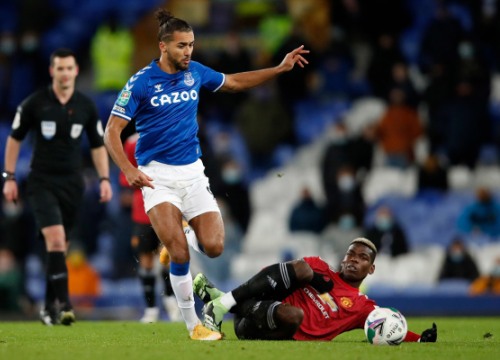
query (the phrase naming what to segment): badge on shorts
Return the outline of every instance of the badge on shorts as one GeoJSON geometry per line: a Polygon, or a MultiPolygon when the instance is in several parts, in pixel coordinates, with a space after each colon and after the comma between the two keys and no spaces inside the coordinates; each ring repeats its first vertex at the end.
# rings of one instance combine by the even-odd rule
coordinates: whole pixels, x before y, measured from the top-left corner
{"type": "Polygon", "coordinates": [[[54,121],[50,121],[44,120],[42,121],[41,122],[41,130],[42,134],[45,139],[49,140],[53,138],[56,132],[56,122],[54,121]]]}
{"type": "Polygon", "coordinates": [[[70,134],[71,138],[75,139],[79,137],[82,131],[83,127],[83,125],[81,124],[73,124],[71,128],[70,134]]]}
{"type": "Polygon", "coordinates": [[[121,106],[123,106],[127,105],[130,99],[132,92],[127,90],[122,90],[118,98],[116,103],[121,106]]]}

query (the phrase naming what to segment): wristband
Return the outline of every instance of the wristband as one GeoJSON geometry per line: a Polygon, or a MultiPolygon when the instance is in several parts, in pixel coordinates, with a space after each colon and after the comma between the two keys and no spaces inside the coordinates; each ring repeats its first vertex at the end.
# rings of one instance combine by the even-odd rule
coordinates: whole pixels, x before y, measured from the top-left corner
{"type": "Polygon", "coordinates": [[[12,172],[7,171],[3,171],[2,173],[2,177],[4,180],[5,181],[11,180],[14,181],[16,180],[15,174],[12,172]]]}
{"type": "Polygon", "coordinates": [[[99,182],[108,181],[109,183],[110,179],[109,177],[100,177],[99,180],[99,182]]]}

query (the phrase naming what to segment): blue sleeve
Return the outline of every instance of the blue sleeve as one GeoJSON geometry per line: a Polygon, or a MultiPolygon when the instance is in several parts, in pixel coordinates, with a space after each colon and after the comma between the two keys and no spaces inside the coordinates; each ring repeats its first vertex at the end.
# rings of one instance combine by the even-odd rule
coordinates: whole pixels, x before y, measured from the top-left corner
{"type": "Polygon", "coordinates": [[[138,108],[141,101],[144,96],[144,87],[143,82],[134,82],[134,75],[127,83],[124,87],[119,94],[111,112],[112,114],[130,121],[136,114],[138,108]]]}
{"type": "Polygon", "coordinates": [[[202,81],[202,86],[213,92],[215,92],[220,89],[220,88],[224,83],[225,79],[225,75],[210,68],[202,64],[197,63],[200,74],[202,81]]]}

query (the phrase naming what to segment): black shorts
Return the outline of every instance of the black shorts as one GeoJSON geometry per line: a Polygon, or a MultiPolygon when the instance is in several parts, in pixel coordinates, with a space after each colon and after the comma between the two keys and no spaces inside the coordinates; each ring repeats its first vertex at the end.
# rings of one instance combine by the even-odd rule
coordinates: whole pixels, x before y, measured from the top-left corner
{"type": "Polygon", "coordinates": [[[148,224],[143,224],[135,223],[134,226],[132,235],[138,238],[139,241],[135,247],[135,250],[139,253],[146,253],[157,252],[160,244],[161,244],[159,239],[154,230],[152,226],[148,224]]]}
{"type": "Polygon", "coordinates": [[[62,175],[50,175],[31,172],[27,179],[27,194],[37,225],[38,229],[54,225],[63,225],[65,229],[67,239],[70,239],[74,228],[78,218],[78,213],[82,203],[84,188],[83,178],[80,174],[62,175]]]}

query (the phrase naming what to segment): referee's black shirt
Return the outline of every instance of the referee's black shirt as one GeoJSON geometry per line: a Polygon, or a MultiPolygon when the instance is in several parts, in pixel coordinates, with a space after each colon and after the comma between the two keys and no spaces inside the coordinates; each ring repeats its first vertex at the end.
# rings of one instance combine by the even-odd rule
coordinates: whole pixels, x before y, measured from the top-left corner
{"type": "Polygon", "coordinates": [[[103,128],[96,108],[92,100],[80,92],[75,91],[70,99],[65,105],[61,104],[53,92],[52,87],[48,86],[47,88],[37,91],[24,100],[18,108],[12,127],[11,136],[18,141],[22,141],[31,129],[33,132],[34,145],[31,163],[31,170],[38,173],[59,174],[72,174],[81,170],[82,164],[82,135],[84,131],[87,135],[90,147],[95,148],[103,145],[103,128]]]}

